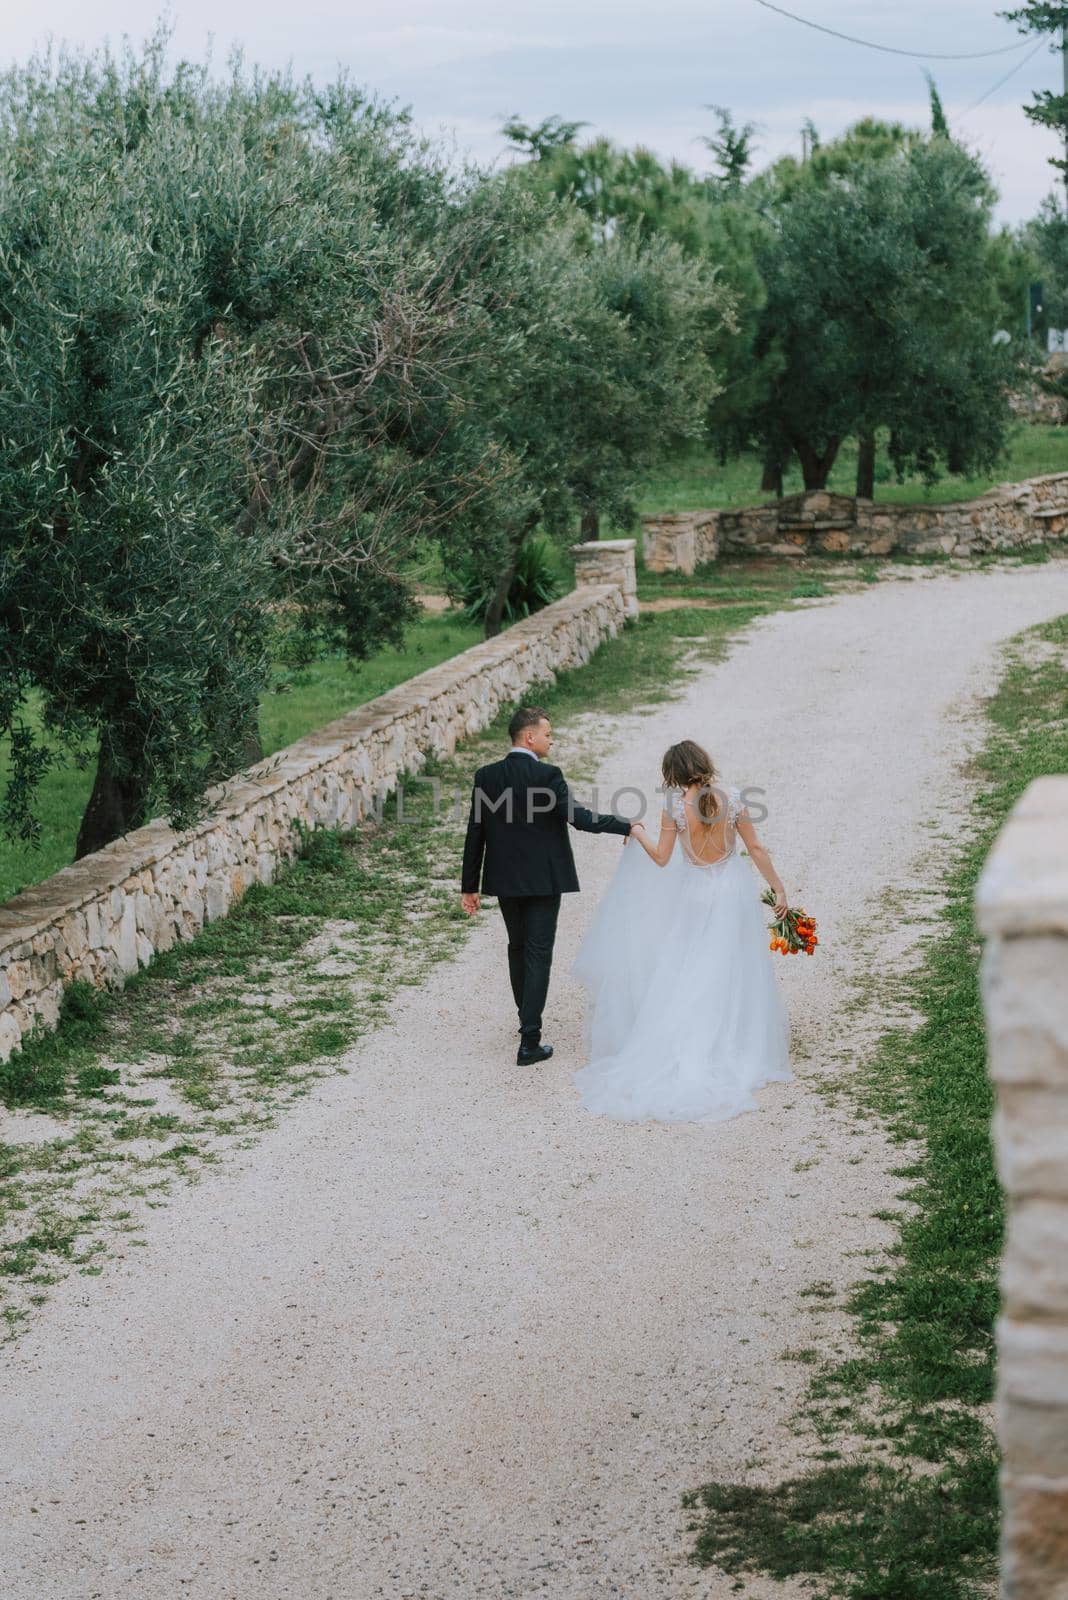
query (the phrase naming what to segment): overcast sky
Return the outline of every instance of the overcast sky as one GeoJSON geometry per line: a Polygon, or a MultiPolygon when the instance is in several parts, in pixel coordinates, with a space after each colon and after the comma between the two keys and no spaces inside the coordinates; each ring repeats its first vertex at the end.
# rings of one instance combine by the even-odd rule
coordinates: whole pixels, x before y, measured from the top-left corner
{"type": "MultiPolygon", "coordinates": [[[[174,0],[175,51],[200,58],[212,37],[215,58],[222,62],[233,42],[242,42],[249,60],[328,78],[343,64],[357,81],[411,107],[420,126],[486,163],[508,159],[498,128],[512,112],[533,123],[553,113],[590,123],[589,131],[703,168],[704,151],[696,139],[714,126],[708,103],[728,105],[738,120],[759,123],[759,163],[800,147],[800,123],[809,116],[827,138],[863,114],[927,123],[926,65],[934,74],[954,130],[984,157],[1001,191],[1000,215],[1013,222],[1032,214],[1057,177],[1046,162],[1057,149],[1052,135],[1032,127],[1020,108],[1033,89],[1059,87],[1062,63],[1045,45],[1025,63],[1035,44],[998,17],[993,0],[781,0],[785,7],[812,20],[898,49],[950,53],[1023,45],[1015,54],[960,61],[910,59],[830,38],[746,0],[351,0],[174,0]]],[[[23,60],[50,36],[91,47],[123,36],[143,37],[153,11],[141,0],[8,0],[2,48],[10,59],[23,60]]]]}

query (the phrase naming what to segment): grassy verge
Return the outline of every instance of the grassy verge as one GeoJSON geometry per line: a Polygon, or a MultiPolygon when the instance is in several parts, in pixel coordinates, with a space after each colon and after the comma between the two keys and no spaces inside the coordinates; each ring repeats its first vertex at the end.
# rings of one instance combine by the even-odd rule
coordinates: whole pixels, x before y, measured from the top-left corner
{"type": "Polygon", "coordinates": [[[996,1443],[989,1424],[1002,1212],[989,1135],[992,1100],[987,1074],[972,896],[994,836],[1020,793],[1036,775],[1068,770],[1068,617],[1025,633],[1015,642],[1001,686],[989,706],[990,734],[975,771],[977,786],[972,827],[947,876],[945,903],[921,968],[898,984],[898,995],[922,1020],[885,1036],[859,1087],[866,1107],[884,1117],[901,1143],[920,1140],[921,1158],[897,1170],[910,1203],[887,1267],[856,1286],[850,1298],[859,1355],[814,1368],[805,1415],[826,1465],[773,1487],[711,1482],[686,1499],[695,1512],[695,1559],[734,1574],[742,1591],[746,1572],[807,1577],[817,1594],[871,1600],[971,1600],[994,1582],[997,1538],[996,1443]]]}
{"type": "MultiPolygon", "coordinates": [[[[108,1255],[139,1243],[145,1209],[164,1202],[175,1182],[190,1179],[259,1133],[324,1074],[346,1071],[343,1053],[386,1015],[391,997],[455,951],[470,927],[459,908],[458,871],[466,798],[475,767],[499,753],[506,739],[506,711],[494,726],[424,772],[442,782],[439,806],[425,785],[404,786],[404,816],[393,801],[348,836],[325,832],[306,837],[303,852],[270,886],[254,886],[227,918],[162,956],[118,994],[101,995],[80,984],[69,989],[59,1031],[34,1038],[0,1070],[0,1099],[11,1113],[0,1120],[0,1259],[0,1308],[13,1332],[67,1272],[98,1273],[108,1255]]],[[[724,649],[733,632],[763,606],[728,611],[680,610],[639,620],[601,647],[589,664],[527,692],[551,713],[559,738],[558,758],[575,781],[589,778],[605,741],[604,717],[670,699],[678,682],[724,649]]],[[[788,604],[793,574],[781,574],[780,599],[788,604]]]]}
{"type": "Polygon", "coordinates": [[[804,555],[794,559],[723,556],[714,562],[700,567],[690,576],[674,572],[654,573],[639,564],[637,579],[639,601],[644,602],[679,598],[724,606],[731,605],[775,608],[781,604],[784,596],[792,600],[824,597],[862,582],[876,582],[886,570],[886,563],[823,555],[804,555]]]}
{"type": "MultiPolygon", "coordinates": [[[[880,454],[875,485],[875,500],[897,503],[945,503],[970,499],[987,491],[997,483],[1018,481],[1042,474],[1068,470],[1068,428],[1038,424],[1021,424],[1013,431],[1004,460],[991,475],[972,478],[946,477],[928,489],[920,478],[913,477],[900,484],[893,481],[884,447],[880,454]]],[[[751,505],[771,497],[760,493],[761,464],[757,455],[745,454],[723,465],[706,449],[695,448],[685,451],[656,474],[641,497],[640,511],[644,514],[751,505]]],[[[855,493],[857,457],[855,440],[847,440],[829,477],[828,487],[837,493],[855,493]]],[[[795,467],[787,474],[784,486],[786,494],[799,493],[803,487],[799,470],[795,467]]]]}
{"type": "Polygon", "coordinates": [[[931,576],[953,570],[970,571],[1047,563],[1056,548],[1039,544],[1018,552],[991,552],[967,561],[947,555],[896,555],[892,558],[870,558],[851,555],[808,555],[785,559],[778,557],[723,556],[713,563],[698,567],[692,575],[651,572],[639,562],[636,590],[641,604],[682,599],[706,606],[777,607],[785,594],[792,600],[823,598],[904,575],[931,576]]]}

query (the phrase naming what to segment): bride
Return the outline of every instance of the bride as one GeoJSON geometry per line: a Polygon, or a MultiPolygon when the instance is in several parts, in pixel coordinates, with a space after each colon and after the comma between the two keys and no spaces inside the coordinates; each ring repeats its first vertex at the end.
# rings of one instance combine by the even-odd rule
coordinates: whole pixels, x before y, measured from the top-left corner
{"type": "Polygon", "coordinates": [[[775,917],[787,910],[786,892],[735,788],[719,787],[716,767],[702,746],[688,739],[667,749],[662,764],[666,800],[655,845],[637,822],[571,969],[589,992],[587,1023],[588,1064],[574,1076],[586,1108],[619,1120],[719,1121],[756,1106],[752,1091],[769,1080],[788,1081],[789,1026],[769,950],[764,911],[748,865],[739,852],[739,837],[776,897],[775,917]]]}

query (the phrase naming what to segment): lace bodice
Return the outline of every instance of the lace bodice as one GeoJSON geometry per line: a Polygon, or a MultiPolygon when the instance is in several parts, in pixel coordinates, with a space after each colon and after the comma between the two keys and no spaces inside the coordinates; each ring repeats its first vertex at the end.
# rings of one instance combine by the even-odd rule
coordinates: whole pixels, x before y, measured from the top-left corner
{"type": "Polygon", "coordinates": [[[718,796],[726,804],[723,816],[710,824],[692,823],[686,807],[684,789],[668,788],[665,797],[665,808],[678,828],[679,842],[685,856],[690,863],[703,869],[720,866],[735,853],[737,839],[736,820],[745,810],[739,791],[735,786],[717,786],[718,796]],[[723,853],[710,860],[703,860],[695,851],[691,841],[691,834],[695,827],[722,827],[723,853]]]}

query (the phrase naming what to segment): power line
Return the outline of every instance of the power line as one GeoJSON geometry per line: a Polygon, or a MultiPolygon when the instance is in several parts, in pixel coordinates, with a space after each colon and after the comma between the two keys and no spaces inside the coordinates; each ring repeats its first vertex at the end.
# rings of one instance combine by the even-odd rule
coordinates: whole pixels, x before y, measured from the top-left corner
{"type": "Polygon", "coordinates": [[[962,112],[954,113],[954,117],[964,118],[981,105],[1029,62],[1048,41],[1043,37],[1026,56],[999,79],[989,89],[962,112]]]}
{"type": "Polygon", "coordinates": [[[755,0],[759,5],[824,34],[885,53],[930,60],[971,60],[1006,54],[1024,48],[1026,40],[1013,45],[991,50],[961,54],[908,50],[872,42],[828,27],[796,14],[768,0],[755,0]]]}

